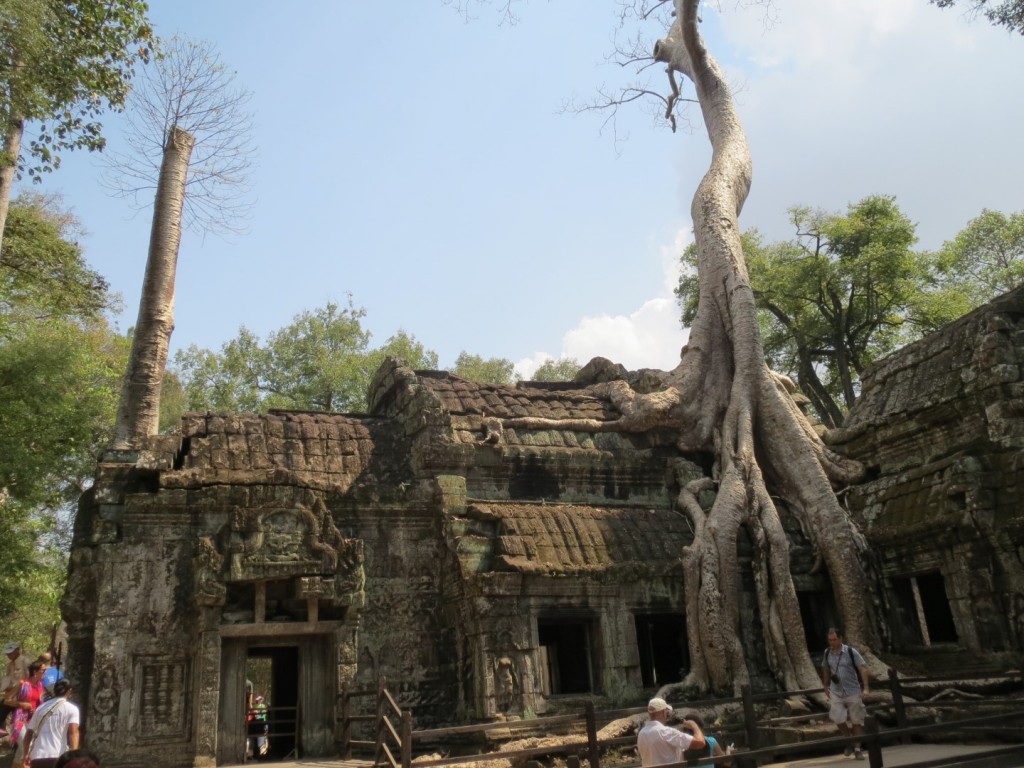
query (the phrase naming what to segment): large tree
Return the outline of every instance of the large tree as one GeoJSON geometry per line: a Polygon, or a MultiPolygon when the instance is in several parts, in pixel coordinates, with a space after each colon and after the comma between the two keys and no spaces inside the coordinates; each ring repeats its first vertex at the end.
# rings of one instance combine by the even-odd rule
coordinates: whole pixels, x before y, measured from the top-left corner
{"type": "MultiPolygon", "coordinates": [[[[874,195],[850,205],[844,215],[797,206],[789,210],[796,237],[790,241],[765,245],[756,230],[743,234],[744,253],[758,309],[765,355],[773,369],[794,377],[826,427],[840,426],[859,391],[859,377],[866,366],[903,344],[950,321],[970,308],[965,300],[954,301],[938,282],[941,261],[934,254],[914,252],[915,226],[900,210],[892,197],[874,195]]],[[[699,293],[695,248],[689,247],[682,257],[684,269],[677,292],[683,305],[683,324],[691,323],[696,313],[699,293]]]]}
{"type": "MultiPolygon", "coordinates": [[[[709,477],[682,485],[678,508],[689,517],[696,538],[683,553],[691,669],[685,684],[704,689],[737,690],[750,679],[741,638],[748,629],[740,625],[740,570],[736,544],[744,529],[754,544],[752,564],[768,662],[782,687],[789,689],[818,688],[821,680],[807,650],[780,511],[783,505],[799,519],[827,567],[846,636],[871,659],[876,633],[870,610],[869,583],[862,557],[865,543],[833,491],[832,483],[853,480],[860,469],[829,452],[791,399],[789,383],[770,371],[764,360],[754,297],[743,254],[738,217],[751,185],[751,161],[746,138],[725,78],[699,33],[698,0],[675,0],[670,28],[654,47],[653,58],[666,66],[671,86],[666,109],[672,111],[680,95],[679,75],[692,82],[712,147],[711,165],[699,184],[691,206],[699,283],[699,305],[679,365],[667,374],[663,390],[639,394],[622,380],[593,385],[589,391],[616,404],[621,416],[611,423],[587,420],[508,419],[506,427],[647,431],[654,428],[674,429],[680,451],[713,453],[714,467],[709,477]],[[715,488],[715,500],[707,512],[698,501],[699,493],[715,488]]],[[[636,8],[639,18],[654,18],[650,7],[636,8]]]]}
{"type": "Polygon", "coordinates": [[[370,348],[371,334],[361,326],[366,311],[354,305],[350,298],[346,307],[333,303],[297,315],[290,324],[269,334],[265,342],[244,327],[217,352],[191,346],[174,357],[174,371],[182,383],[186,409],[196,411],[235,411],[258,412],[273,408],[342,412],[365,410],[368,385],[373,374],[386,356],[399,357],[415,368],[437,368],[437,354],[423,346],[415,337],[401,330],[378,348],[370,348]]]}
{"type": "Polygon", "coordinates": [[[127,448],[159,429],[161,389],[173,325],[175,276],[183,223],[211,232],[231,228],[243,205],[252,150],[250,145],[251,115],[246,109],[249,93],[235,85],[235,74],[224,65],[210,44],[175,38],[165,44],[160,58],[140,77],[130,103],[132,153],[113,155],[109,183],[123,194],[137,195],[155,189],[152,229],[137,323],[119,405],[114,438],[114,447],[127,448]]]}
{"type": "Polygon", "coordinates": [[[81,148],[96,150],[104,147],[100,117],[105,110],[122,108],[136,63],[149,58],[152,33],[146,18],[147,4],[144,0],[0,0],[0,209],[0,250],[2,246],[13,182],[23,172],[34,178],[59,166],[61,152],[81,148]],[[32,124],[37,129],[24,148],[25,125],[32,124]]]}
{"type": "Polygon", "coordinates": [[[549,382],[569,382],[579,373],[581,366],[575,358],[559,358],[558,360],[552,359],[545,360],[538,368],[531,377],[532,381],[549,382]]]}
{"type": "Polygon", "coordinates": [[[965,6],[970,16],[982,14],[992,23],[998,26],[1002,26],[1024,35],[1024,0],[962,0],[930,0],[931,3],[943,8],[954,6],[958,7],[965,6]]]}
{"type": "Polygon", "coordinates": [[[459,355],[451,372],[456,375],[475,382],[503,385],[510,385],[515,383],[516,379],[513,362],[504,358],[483,358],[482,356],[463,351],[459,355]]]}
{"type": "Polygon", "coordinates": [[[1024,284],[1024,211],[1009,215],[985,209],[951,240],[944,243],[939,255],[943,270],[948,274],[947,285],[951,292],[965,297],[972,307],[981,305],[998,295],[1024,284]]]}
{"type": "Polygon", "coordinates": [[[38,320],[77,317],[95,318],[112,303],[107,282],[84,261],[78,240],[82,230],[76,219],[65,210],[59,197],[23,193],[11,203],[5,240],[4,259],[0,263],[0,337],[8,335],[19,324],[38,320]]]}
{"type": "Polygon", "coordinates": [[[85,262],[75,238],[79,230],[78,223],[51,198],[29,196],[13,201],[5,259],[0,265],[0,621],[12,634],[39,650],[55,620],[64,571],[62,548],[70,540],[65,535],[70,509],[94,471],[96,451],[110,439],[120,376],[128,350],[124,339],[108,329],[101,312],[112,307],[105,283],[85,262]]]}

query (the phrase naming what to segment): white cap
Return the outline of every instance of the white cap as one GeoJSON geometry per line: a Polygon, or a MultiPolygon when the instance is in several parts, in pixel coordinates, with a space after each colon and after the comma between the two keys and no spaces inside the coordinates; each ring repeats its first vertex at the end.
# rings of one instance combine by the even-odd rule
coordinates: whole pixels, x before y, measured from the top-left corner
{"type": "Polygon", "coordinates": [[[650,699],[648,706],[648,710],[651,712],[667,711],[670,713],[674,710],[663,698],[658,697],[650,699]]]}
{"type": "Polygon", "coordinates": [[[3,652],[5,655],[10,654],[20,649],[20,643],[15,641],[9,643],[3,648],[3,652]]]}

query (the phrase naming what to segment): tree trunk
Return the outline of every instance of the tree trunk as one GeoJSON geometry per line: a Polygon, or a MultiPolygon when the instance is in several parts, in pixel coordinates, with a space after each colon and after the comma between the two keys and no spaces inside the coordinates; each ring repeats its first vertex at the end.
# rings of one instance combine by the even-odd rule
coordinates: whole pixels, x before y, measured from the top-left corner
{"type": "Polygon", "coordinates": [[[2,248],[13,186],[16,175],[24,128],[24,121],[20,119],[14,119],[10,129],[4,137],[3,150],[4,157],[0,162],[0,263],[2,263],[2,248]]]}
{"type": "Polygon", "coordinates": [[[138,316],[126,373],[122,386],[115,429],[114,447],[125,449],[135,447],[141,439],[158,431],[161,386],[173,327],[174,288],[188,169],[195,140],[193,136],[175,126],[169,131],[161,165],[155,202],[148,257],[138,316]]]}
{"type": "Polygon", "coordinates": [[[505,420],[508,427],[646,431],[654,426],[676,430],[678,448],[685,452],[713,452],[716,458],[711,477],[680,489],[679,508],[694,521],[695,539],[683,554],[691,670],[682,687],[738,692],[749,676],[741,640],[746,629],[741,623],[737,538],[744,527],[754,543],[753,571],[768,663],[784,689],[820,688],[820,676],[809,656],[789,561],[788,542],[774,498],[779,498],[800,521],[828,569],[845,635],[879,669],[871,650],[876,633],[868,609],[871,604],[867,575],[861,557],[865,544],[834,494],[831,482],[851,482],[860,476],[860,466],[834,455],[821,442],[790,396],[788,383],[769,371],[764,361],[753,296],[742,253],[738,216],[751,184],[751,163],[746,139],[722,73],[706,49],[698,31],[697,0],[676,0],[676,20],[666,38],[658,41],[653,57],[693,80],[713,150],[711,164],[694,197],[692,207],[700,289],[698,309],[679,365],[668,374],[666,390],[638,395],[623,380],[591,386],[589,391],[612,402],[622,415],[616,422],[525,418],[505,420]],[[707,514],[697,505],[696,494],[707,481],[718,488],[715,500],[707,514]]]}

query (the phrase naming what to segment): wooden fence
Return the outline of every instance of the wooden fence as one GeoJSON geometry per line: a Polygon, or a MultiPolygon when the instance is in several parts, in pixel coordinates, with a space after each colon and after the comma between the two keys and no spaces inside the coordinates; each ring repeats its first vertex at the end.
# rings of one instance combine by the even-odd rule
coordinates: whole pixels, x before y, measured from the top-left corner
{"type": "MultiPolygon", "coordinates": [[[[870,704],[863,737],[844,736],[777,744],[777,730],[828,718],[825,712],[757,720],[757,706],[791,697],[823,695],[822,688],[755,694],[745,685],[739,697],[686,701],[684,710],[698,710],[724,706],[737,706],[744,713],[742,726],[718,729],[723,744],[734,738],[746,747],[728,758],[702,758],[703,763],[719,764],[731,759],[737,768],[753,768],[782,756],[838,751],[856,742],[862,742],[870,768],[882,768],[882,745],[904,742],[942,731],[947,733],[1012,723],[1019,741],[1024,729],[1024,705],[1020,699],[1008,698],[983,699],[972,703],[1005,708],[996,714],[911,726],[911,709],[922,707],[964,706],[964,702],[922,702],[907,698],[907,692],[917,686],[984,678],[1021,684],[1020,673],[960,675],[939,677],[899,678],[891,668],[887,680],[876,680],[872,690],[889,689],[893,701],[870,704]],[[878,714],[886,710],[896,727],[883,730],[879,725],[878,714]]],[[[646,706],[596,712],[592,703],[588,701],[580,712],[531,719],[414,730],[412,713],[398,706],[382,678],[376,690],[344,691],[339,698],[340,742],[341,755],[348,758],[354,749],[373,750],[373,765],[385,768],[410,768],[416,742],[430,744],[474,734],[501,731],[504,735],[517,731],[548,733],[567,729],[570,735],[566,743],[553,746],[416,760],[416,768],[430,768],[497,759],[527,760],[543,756],[562,756],[573,766],[582,759],[590,762],[590,768],[600,768],[601,751],[634,749],[636,734],[601,740],[596,736],[601,726],[623,718],[646,714],[646,706]],[[376,696],[376,714],[352,715],[353,698],[376,696]],[[373,723],[374,740],[353,738],[353,725],[373,723]]],[[[1018,744],[984,754],[1024,754],[1024,739],[1018,744]]],[[[933,762],[907,768],[937,768],[942,762],[933,762]]]]}

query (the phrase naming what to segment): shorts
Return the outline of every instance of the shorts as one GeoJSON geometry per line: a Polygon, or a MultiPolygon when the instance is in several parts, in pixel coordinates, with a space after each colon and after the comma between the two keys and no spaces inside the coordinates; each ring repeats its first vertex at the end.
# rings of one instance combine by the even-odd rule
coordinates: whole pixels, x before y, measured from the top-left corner
{"type": "Polygon", "coordinates": [[[829,716],[831,720],[838,725],[849,723],[853,725],[863,726],[866,715],[866,709],[861,694],[858,693],[839,697],[832,693],[829,716]]]}

